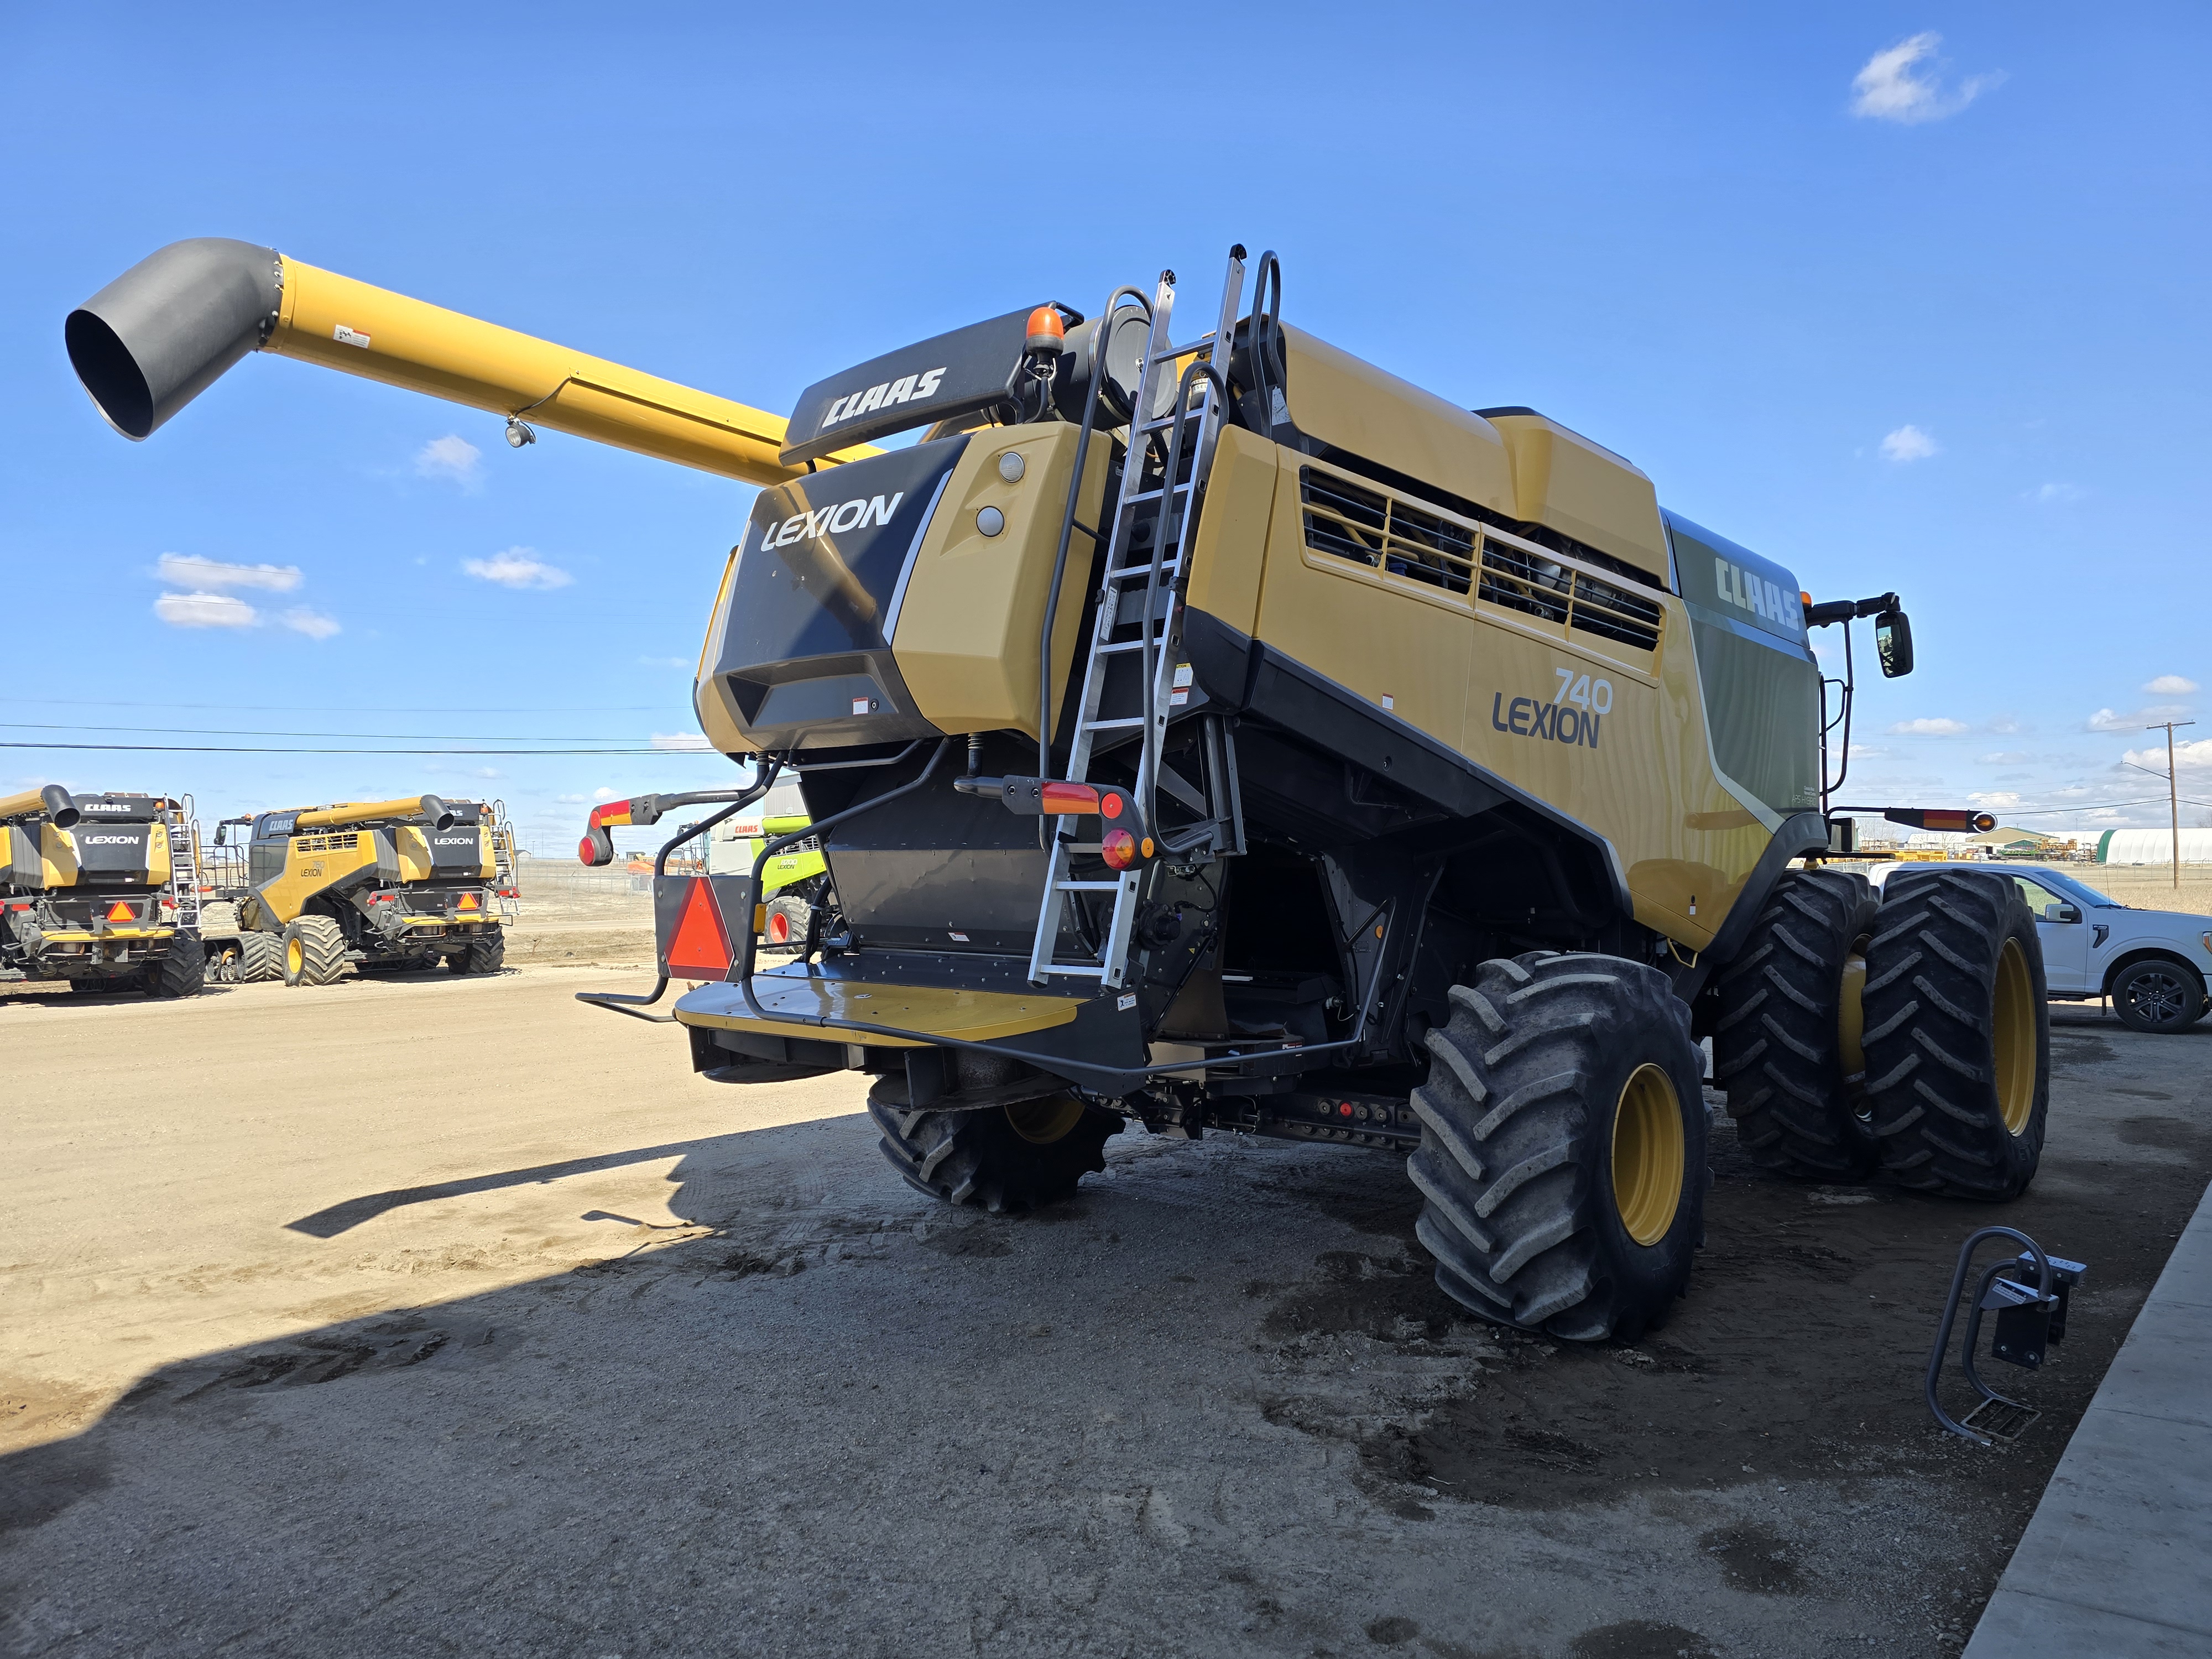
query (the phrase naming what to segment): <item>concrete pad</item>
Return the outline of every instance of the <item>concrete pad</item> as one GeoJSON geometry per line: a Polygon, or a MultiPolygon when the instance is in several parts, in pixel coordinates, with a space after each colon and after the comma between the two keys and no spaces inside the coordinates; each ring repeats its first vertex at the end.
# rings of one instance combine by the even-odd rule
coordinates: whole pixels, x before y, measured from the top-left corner
{"type": "Polygon", "coordinates": [[[2031,1659],[2032,1656],[2212,1654],[2212,1192],[2207,1192],[2080,1424],[1966,1650],[1967,1659],[2031,1659]]]}

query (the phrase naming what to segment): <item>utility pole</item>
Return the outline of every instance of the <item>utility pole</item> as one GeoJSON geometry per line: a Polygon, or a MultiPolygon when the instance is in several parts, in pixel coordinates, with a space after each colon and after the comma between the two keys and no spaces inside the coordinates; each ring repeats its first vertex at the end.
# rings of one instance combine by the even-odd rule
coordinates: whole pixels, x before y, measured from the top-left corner
{"type": "Polygon", "coordinates": [[[2176,769],[2173,732],[2177,726],[2195,725],[2194,720],[2168,721],[2143,728],[2148,730],[2163,729],[2166,736],[2169,763],[2168,771],[2172,834],[2172,885],[2178,892],[2179,886],[2179,823],[2178,814],[2178,773],[2176,769]]]}

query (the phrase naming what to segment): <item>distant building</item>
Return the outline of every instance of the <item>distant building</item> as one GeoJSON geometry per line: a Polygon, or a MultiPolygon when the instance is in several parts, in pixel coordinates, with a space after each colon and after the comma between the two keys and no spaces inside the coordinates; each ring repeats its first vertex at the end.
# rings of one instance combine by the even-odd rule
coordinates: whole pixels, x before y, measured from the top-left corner
{"type": "MultiPolygon", "coordinates": [[[[2174,856],[2174,833],[2170,828],[2114,830],[2103,832],[2095,844],[2094,861],[2116,866],[2153,866],[2171,864],[2174,856]]],[[[2185,864],[2212,864],[2212,828],[2184,828],[2179,830],[2179,860],[2185,864]]]]}

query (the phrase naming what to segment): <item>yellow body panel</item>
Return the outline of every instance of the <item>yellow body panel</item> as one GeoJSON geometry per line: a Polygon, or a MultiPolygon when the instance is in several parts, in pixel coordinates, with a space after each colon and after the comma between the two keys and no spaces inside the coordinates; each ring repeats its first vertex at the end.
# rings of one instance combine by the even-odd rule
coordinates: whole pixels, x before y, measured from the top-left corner
{"type": "Polygon", "coordinates": [[[289,923],[301,914],[307,900],[317,892],[364,866],[374,866],[377,861],[374,834],[369,830],[346,830],[291,838],[283,872],[257,890],[263,902],[278,924],[289,923]]]}
{"type": "MultiPolygon", "coordinates": [[[[1658,648],[1646,651],[1492,601],[1309,549],[1297,478],[1301,467],[1352,477],[1285,453],[1268,538],[1255,636],[1595,831],[1614,849],[1639,921],[1694,950],[1709,944],[1779,823],[1778,815],[1730,793],[1715,772],[1683,602],[1655,588],[1634,591],[1662,612],[1658,648]],[[1534,734],[1540,721],[1595,740],[1565,741],[1534,734]]],[[[1542,554],[1528,544],[1488,532],[1519,553],[1542,554]]],[[[1626,590],[1616,574],[1587,573],[1626,590]]],[[[1452,518],[1426,502],[1412,502],[1425,514],[1452,518]]],[[[1568,570],[1574,562],[1541,554],[1568,570]]]]}
{"type": "Polygon", "coordinates": [[[1239,428],[1226,428],[1220,435],[1194,548],[1187,603],[1248,635],[1254,632],[1282,451],[1274,443],[1239,428]]]}
{"type": "MultiPolygon", "coordinates": [[[[786,418],[285,258],[283,261],[283,299],[279,320],[263,349],[504,415],[519,415],[532,423],[757,484],[780,483],[799,474],[779,461],[786,418]]],[[[842,461],[878,452],[858,445],[830,459],[842,461]]]]}
{"type": "Polygon", "coordinates": [[[42,882],[47,888],[74,886],[80,869],[73,832],[60,829],[50,823],[39,825],[42,882]]]}
{"type": "MultiPolygon", "coordinates": [[[[948,734],[1015,729],[1036,736],[1038,644],[1079,432],[1069,424],[988,428],[975,434],[949,479],[908,579],[891,643],[896,665],[921,714],[948,734]],[[996,535],[984,535],[976,522],[985,508],[998,508],[1004,526],[996,535]],[[1010,483],[1000,471],[1003,456],[1022,457],[1022,477],[1010,483]]],[[[1054,621],[1054,719],[1066,682],[1096,558],[1090,538],[1073,533],[1054,621]]],[[[1097,528],[1111,441],[1094,434],[1076,515],[1079,522],[1097,528]]]]}
{"type": "Polygon", "coordinates": [[[0,797],[0,818],[44,811],[45,805],[41,790],[31,789],[10,796],[0,797]]]}
{"type": "Polygon", "coordinates": [[[926,1038],[980,1042],[1015,1036],[1067,1024],[1074,1018],[1082,1000],[1044,994],[1000,993],[795,977],[772,973],[755,975],[752,988],[770,1018],[765,1022],[753,1016],[741,997],[732,999],[726,1011],[711,1012],[678,1006],[677,1018],[685,1024],[795,1037],[899,1047],[926,1046],[926,1038]],[[780,1013],[865,1022],[920,1034],[913,1039],[859,1032],[773,1018],[780,1013]]]}
{"type": "Polygon", "coordinates": [[[391,831],[396,853],[400,880],[404,883],[428,880],[432,873],[432,864],[427,831],[411,825],[399,825],[391,831]]]}
{"type": "Polygon", "coordinates": [[[46,944],[98,942],[135,939],[159,939],[172,937],[176,931],[173,927],[150,926],[131,927],[112,927],[97,933],[84,930],[46,931],[42,936],[46,944]]]}

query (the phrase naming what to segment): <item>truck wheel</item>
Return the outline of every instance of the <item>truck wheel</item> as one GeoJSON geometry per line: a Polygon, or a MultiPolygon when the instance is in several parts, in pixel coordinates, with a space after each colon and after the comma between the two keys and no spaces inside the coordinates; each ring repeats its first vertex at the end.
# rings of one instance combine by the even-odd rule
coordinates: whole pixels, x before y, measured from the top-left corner
{"type": "Polygon", "coordinates": [[[1905,1186],[1948,1195],[2001,1202],[2019,1196],[2036,1174],[2048,1108],[2049,1029],[2045,969],[2034,921],[2015,883],[2001,873],[1929,868],[1899,872],[1887,883],[1869,956],[1864,1003],[1869,1094],[1883,1168],[1905,1186]]]}
{"type": "Polygon", "coordinates": [[[1608,955],[1540,953],[1483,963],[1473,984],[1450,989],[1451,1019],[1426,1036],[1433,1060],[1428,1080],[1411,1096],[1424,1135],[1407,1167],[1425,1200],[1416,1235],[1436,1259],[1438,1287],[1485,1319],[1575,1340],[1630,1340],[1662,1322],[1686,1289],[1702,1227],[1707,1176],[1702,1055],[1690,1037],[1688,1010],[1658,969],[1608,955]]]}
{"type": "Polygon", "coordinates": [[[1010,1106],[962,1111],[908,1110],[872,1097],[868,1110],[883,1133],[879,1150],[911,1187],[954,1206],[977,1206],[994,1214],[1031,1210],[1073,1194],[1082,1175],[1103,1170],[1103,1145],[1124,1127],[1121,1117],[1085,1106],[1073,1096],[1063,1095],[1010,1106]]]}
{"type": "Polygon", "coordinates": [[[198,936],[179,933],[173,936],[168,951],[148,969],[144,983],[145,994],[157,998],[173,998],[197,994],[204,988],[206,963],[204,945],[198,936]]]}
{"type": "Polygon", "coordinates": [[[284,949],[279,936],[258,931],[240,934],[238,941],[240,955],[236,975],[239,982],[258,982],[276,980],[283,976],[284,949]]]}
{"type": "Polygon", "coordinates": [[[780,894],[769,900],[763,940],[769,947],[790,947],[802,945],[805,939],[812,908],[803,899],[786,894],[780,894]]]}
{"type": "Polygon", "coordinates": [[[1864,1061],[1860,1037],[1860,989],[1865,975],[1864,952],[1879,904],[1866,878],[1850,872],[1816,870],[1784,873],[1760,912],[1741,953],[1718,980],[1720,1014],[1714,1033],[1715,1072],[1745,1151],[1763,1170],[1830,1183],[1862,1182],[1875,1169],[1880,1157],[1864,1101],[1864,1061]]]}
{"type": "Polygon", "coordinates": [[[446,958],[449,969],[458,975],[489,974],[499,971],[503,964],[504,949],[503,930],[494,930],[489,934],[471,939],[464,948],[446,958]]]}
{"type": "Polygon", "coordinates": [[[2114,982],[2110,995],[2116,1015],[2130,1030],[2148,1033],[2172,1033],[2193,1025],[2207,1009],[2204,985],[2193,971],[2167,959],[2151,959],[2131,965],[2114,982]]]}
{"type": "Polygon", "coordinates": [[[345,964],[345,939],[340,925],[331,918],[307,914],[295,918],[284,930],[282,941],[283,980],[288,986],[323,986],[337,979],[345,964]]]}

